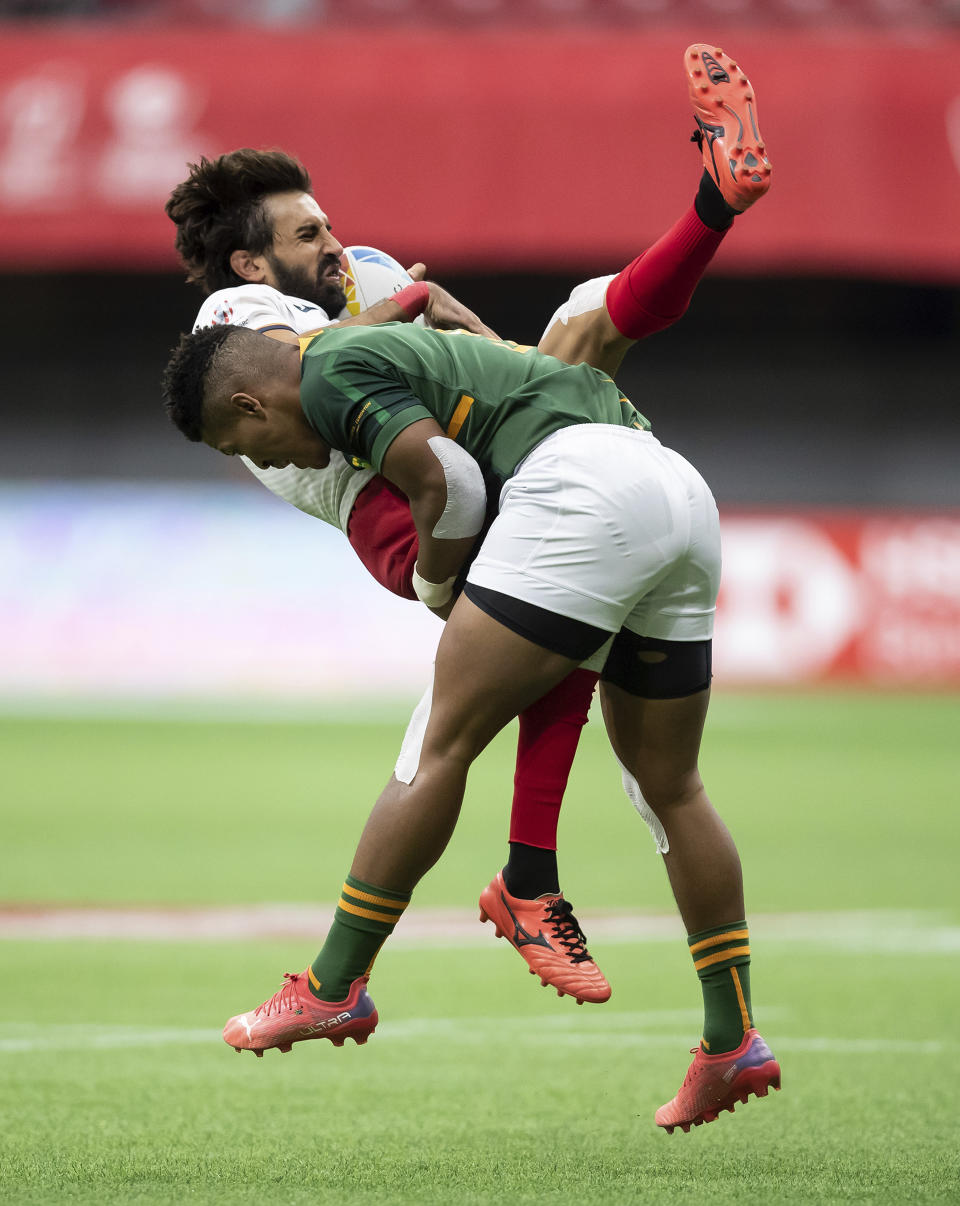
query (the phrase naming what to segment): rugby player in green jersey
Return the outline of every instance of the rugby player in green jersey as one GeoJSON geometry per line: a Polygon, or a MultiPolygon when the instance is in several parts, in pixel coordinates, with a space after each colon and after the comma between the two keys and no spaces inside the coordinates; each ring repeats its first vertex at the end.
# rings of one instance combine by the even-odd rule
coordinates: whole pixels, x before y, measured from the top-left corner
{"type": "MultiPolygon", "coordinates": [[[[165,209],[177,227],[176,246],[190,279],[207,294],[193,328],[229,323],[260,331],[289,344],[332,323],[345,300],[337,273],[342,249],[318,203],[304,165],[282,151],[243,148],[191,166],[189,176],[173,189],[165,209]]],[[[692,47],[683,58],[701,145],[703,172],[695,199],[674,225],[617,273],[582,281],[553,315],[537,346],[569,364],[585,362],[614,375],[627,349],[681,317],[698,282],[736,216],[766,191],[770,180],[729,173],[720,150],[738,138],[749,118],[741,75],[723,71],[704,88],[703,57],[692,47]],[[725,125],[715,117],[722,101],[725,125]]],[[[520,714],[507,861],[480,894],[481,920],[490,920],[498,936],[506,937],[541,982],[582,1002],[608,1000],[611,988],[587,948],[585,936],[561,888],[556,855],[558,818],[567,778],[607,650],[606,644],[579,668],[520,714]],[[526,932],[542,935],[539,942],[526,941],[526,932]]],[[[366,568],[384,586],[405,598],[416,598],[411,581],[419,548],[407,500],[373,470],[355,472],[338,452],[325,468],[261,468],[246,459],[243,463],[270,490],[307,513],[343,531],[366,568]]],[[[349,320],[353,324],[412,319],[421,305],[428,325],[493,334],[479,319],[435,286],[421,282],[349,320]]],[[[432,683],[408,725],[395,771],[401,782],[412,776],[432,693],[432,683]]],[[[631,775],[623,769],[623,786],[662,850],[666,838],[631,775]]]]}
{"type": "Polygon", "coordinates": [[[719,1110],[780,1085],[780,1067],[752,1023],[749,948],[739,859],[732,838],[708,799],[698,771],[698,752],[709,699],[712,631],[720,567],[718,516],[711,493],[693,466],[654,439],[648,424],[605,374],[587,365],[569,366],[529,348],[472,335],[391,324],[383,327],[328,329],[294,349],[242,328],[218,326],[183,337],[164,378],[168,412],[183,433],[228,455],[244,454],[260,465],[324,466],[333,448],[381,473],[408,497],[419,537],[416,594],[448,619],[438,647],[432,707],[411,783],[390,780],[367,822],[324,947],[312,965],[261,1006],[226,1023],[225,1041],[257,1052],[316,1037],[365,1041],[378,1019],[365,985],[375,956],[402,914],[414,886],[441,855],[457,822],[469,765],[502,727],[613,637],[601,682],[602,713],[613,747],[662,825],[666,838],[664,860],[703,990],[706,1022],[696,1058],[678,1095],[657,1112],[656,1122],[668,1130],[715,1119],[719,1110]],[[454,603],[454,586],[485,524],[489,496],[496,510],[454,603]]]}

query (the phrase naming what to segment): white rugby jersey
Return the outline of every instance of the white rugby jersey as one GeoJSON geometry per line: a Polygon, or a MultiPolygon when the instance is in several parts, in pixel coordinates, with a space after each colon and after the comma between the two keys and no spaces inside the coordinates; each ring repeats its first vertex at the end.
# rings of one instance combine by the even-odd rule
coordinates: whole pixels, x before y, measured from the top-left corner
{"type": "MultiPolygon", "coordinates": [[[[293,465],[280,469],[261,469],[246,457],[241,458],[249,470],[270,490],[302,511],[346,532],[350,514],[359,493],[375,475],[371,470],[355,471],[340,453],[332,450],[329,466],[323,469],[300,469],[293,465]]],[[[193,330],[216,325],[231,324],[261,331],[287,327],[300,334],[329,325],[333,321],[322,308],[305,300],[288,296],[265,284],[249,283],[215,292],[205,300],[198,313],[193,330]]]]}

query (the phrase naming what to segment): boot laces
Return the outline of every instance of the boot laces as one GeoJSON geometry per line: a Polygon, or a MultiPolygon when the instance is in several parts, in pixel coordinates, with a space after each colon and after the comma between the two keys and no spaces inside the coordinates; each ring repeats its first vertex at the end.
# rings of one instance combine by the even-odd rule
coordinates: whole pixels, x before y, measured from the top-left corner
{"type": "Polygon", "coordinates": [[[274,1012],[279,1012],[285,1008],[297,1008],[299,1003],[295,987],[296,982],[300,979],[300,973],[284,973],[285,984],[270,998],[254,1010],[256,1016],[263,1014],[269,1016],[274,1012]]]}
{"type": "Polygon", "coordinates": [[[572,905],[561,896],[548,903],[546,907],[547,919],[552,926],[557,939],[564,948],[566,953],[574,963],[590,961],[591,957],[586,946],[586,939],[572,910],[572,905]]]}

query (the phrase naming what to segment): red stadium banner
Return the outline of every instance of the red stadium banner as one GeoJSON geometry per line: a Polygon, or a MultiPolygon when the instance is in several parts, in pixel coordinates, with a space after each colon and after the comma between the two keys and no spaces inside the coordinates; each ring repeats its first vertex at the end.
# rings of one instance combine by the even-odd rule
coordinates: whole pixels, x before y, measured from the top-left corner
{"type": "MultiPolygon", "coordinates": [[[[611,29],[423,30],[314,26],[289,32],[199,27],[162,30],[79,26],[5,27],[0,46],[0,268],[172,268],[171,229],[161,205],[189,161],[242,145],[286,147],[305,161],[342,241],[373,243],[406,260],[425,259],[432,268],[608,270],[656,237],[690,202],[699,172],[681,63],[682,49],[708,31],[611,29]]],[[[960,281],[960,33],[794,32],[749,30],[724,38],[745,64],[758,91],[761,122],[775,170],[774,188],[721,250],[717,266],[725,272],[830,272],[960,281]]]]}
{"type": "Polygon", "coordinates": [[[807,513],[721,514],[723,539],[723,581],[718,607],[715,663],[718,680],[752,685],[798,684],[837,680],[880,686],[960,687],[960,514],[807,513]]]}

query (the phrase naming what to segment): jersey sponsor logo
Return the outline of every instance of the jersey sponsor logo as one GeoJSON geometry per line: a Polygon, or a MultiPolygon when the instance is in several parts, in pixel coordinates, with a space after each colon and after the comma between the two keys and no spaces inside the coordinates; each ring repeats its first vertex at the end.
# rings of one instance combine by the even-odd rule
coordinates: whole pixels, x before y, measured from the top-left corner
{"type": "Polygon", "coordinates": [[[225,325],[232,324],[234,312],[232,305],[227,301],[222,301],[217,304],[214,310],[213,317],[211,325],[225,325]]]}
{"type": "Polygon", "coordinates": [[[364,417],[373,404],[371,400],[367,400],[359,410],[352,424],[349,438],[351,443],[357,438],[364,417]]]}
{"type": "Polygon", "coordinates": [[[319,307],[311,304],[301,304],[293,303],[293,308],[299,311],[306,313],[319,310],[319,307]]]}

